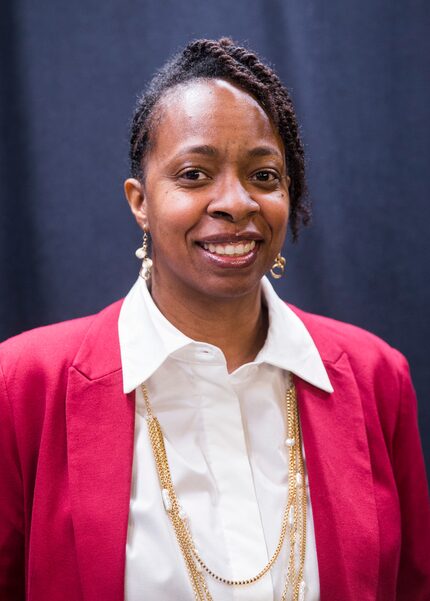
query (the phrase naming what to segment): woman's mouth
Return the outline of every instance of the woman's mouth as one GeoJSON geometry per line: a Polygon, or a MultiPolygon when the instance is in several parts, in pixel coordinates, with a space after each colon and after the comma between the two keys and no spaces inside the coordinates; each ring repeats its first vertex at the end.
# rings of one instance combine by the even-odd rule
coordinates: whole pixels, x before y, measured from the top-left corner
{"type": "Polygon", "coordinates": [[[247,254],[255,248],[256,244],[255,239],[250,241],[242,241],[230,243],[221,244],[207,243],[202,243],[202,247],[206,250],[213,254],[219,255],[238,256],[242,256],[247,254]]]}
{"type": "Polygon", "coordinates": [[[198,243],[198,246],[201,250],[206,261],[211,265],[222,268],[233,268],[235,269],[248,267],[254,263],[257,257],[260,244],[260,241],[252,240],[246,240],[242,239],[237,241],[219,242],[215,242],[203,241],[198,243]]]}

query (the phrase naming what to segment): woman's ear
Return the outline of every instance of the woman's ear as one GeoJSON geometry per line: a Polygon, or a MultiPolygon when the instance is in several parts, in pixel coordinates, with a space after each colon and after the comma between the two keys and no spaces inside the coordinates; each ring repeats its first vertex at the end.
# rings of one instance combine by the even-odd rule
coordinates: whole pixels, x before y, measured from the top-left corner
{"type": "Polygon", "coordinates": [[[134,178],[128,178],[124,183],[124,191],[131,210],[135,218],[137,223],[141,229],[147,231],[148,229],[148,223],[146,207],[146,202],[142,183],[138,180],[134,178]]]}

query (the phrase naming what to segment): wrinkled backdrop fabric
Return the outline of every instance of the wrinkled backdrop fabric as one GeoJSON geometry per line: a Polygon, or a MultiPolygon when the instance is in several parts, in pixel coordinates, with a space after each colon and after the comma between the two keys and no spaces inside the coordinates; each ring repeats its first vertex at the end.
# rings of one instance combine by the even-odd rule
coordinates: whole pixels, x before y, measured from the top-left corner
{"type": "Polygon", "coordinates": [[[141,238],[123,197],[122,183],[127,174],[127,129],[136,96],[160,64],[191,38],[229,35],[255,49],[271,62],[291,91],[297,110],[307,153],[309,192],[314,205],[313,225],[301,235],[298,245],[286,244],[287,276],[275,285],[281,296],[302,308],[359,325],[384,338],[408,357],[420,402],[419,413],[425,451],[430,458],[429,355],[429,221],[430,207],[429,128],[430,85],[428,74],[430,11],[428,1],[357,0],[352,2],[305,0],[215,0],[80,1],[76,2],[5,0],[0,7],[0,136],[0,340],[33,327],[92,313],[124,295],[134,282],[139,267],[133,253],[141,238]]]}

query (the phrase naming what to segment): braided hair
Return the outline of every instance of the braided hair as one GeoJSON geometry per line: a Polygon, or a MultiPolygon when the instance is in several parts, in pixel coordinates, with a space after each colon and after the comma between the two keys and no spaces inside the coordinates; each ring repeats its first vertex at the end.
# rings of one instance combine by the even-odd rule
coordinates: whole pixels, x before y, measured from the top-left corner
{"type": "Polygon", "coordinates": [[[216,40],[204,39],[193,41],[164,65],[156,74],[138,100],[131,125],[130,148],[131,176],[139,179],[143,178],[142,164],[150,148],[151,138],[155,125],[154,120],[159,102],[169,90],[179,85],[198,79],[224,79],[234,83],[255,98],[265,111],[277,128],[284,145],[287,170],[291,180],[289,191],[290,197],[290,224],[293,240],[297,239],[300,223],[307,224],[310,218],[310,207],[306,199],[304,156],[303,146],[299,134],[294,108],[288,92],[272,69],[264,63],[250,50],[237,45],[229,37],[216,40]]]}

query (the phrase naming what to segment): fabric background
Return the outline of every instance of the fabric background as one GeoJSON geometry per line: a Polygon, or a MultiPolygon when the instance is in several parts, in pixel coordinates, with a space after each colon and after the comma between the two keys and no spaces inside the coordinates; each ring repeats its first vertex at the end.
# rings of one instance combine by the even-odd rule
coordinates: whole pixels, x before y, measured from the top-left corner
{"type": "Polygon", "coordinates": [[[123,198],[122,183],[127,174],[127,128],[137,93],[169,55],[192,38],[229,35],[255,49],[271,62],[292,92],[306,145],[309,187],[314,206],[313,226],[303,233],[297,245],[286,244],[287,277],[275,284],[281,296],[302,308],[359,325],[386,339],[408,357],[420,402],[419,413],[426,456],[430,457],[430,424],[428,355],[430,332],[428,314],[430,304],[429,257],[429,128],[430,84],[428,76],[430,5],[425,1],[362,0],[321,2],[314,0],[189,0],[179,3],[172,0],[79,0],[75,2],[6,0],[0,4],[0,124],[0,340],[35,326],[95,312],[126,293],[135,279],[139,266],[133,255],[141,237],[123,198]]]}

